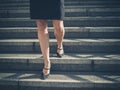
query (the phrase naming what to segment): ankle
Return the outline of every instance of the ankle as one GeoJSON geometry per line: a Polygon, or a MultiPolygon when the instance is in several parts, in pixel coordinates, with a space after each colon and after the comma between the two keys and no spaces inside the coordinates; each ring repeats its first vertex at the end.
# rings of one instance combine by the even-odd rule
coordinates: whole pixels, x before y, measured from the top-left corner
{"type": "Polygon", "coordinates": [[[57,44],[57,48],[59,49],[63,49],[63,45],[61,44],[57,44]]]}
{"type": "Polygon", "coordinates": [[[50,68],[51,67],[50,63],[45,65],[44,64],[44,68],[50,68]]]}

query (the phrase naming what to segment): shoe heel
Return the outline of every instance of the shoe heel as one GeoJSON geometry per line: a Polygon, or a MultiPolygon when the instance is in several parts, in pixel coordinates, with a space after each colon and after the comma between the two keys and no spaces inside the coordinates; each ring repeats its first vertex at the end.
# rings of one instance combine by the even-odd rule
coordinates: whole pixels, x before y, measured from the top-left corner
{"type": "MultiPolygon", "coordinates": [[[[57,57],[63,58],[62,57],[64,56],[64,52],[61,54],[60,55],[57,51],[56,55],[57,53],[57,57]]],[[[57,50],[63,50],[63,48],[57,48],[57,50]]]]}
{"type": "MultiPolygon", "coordinates": [[[[44,80],[48,78],[50,74],[50,71],[48,74],[44,74],[42,71],[41,76],[43,80],[44,80]]],[[[50,68],[44,68],[42,69],[49,70],[50,70],[50,68]]]]}
{"type": "Polygon", "coordinates": [[[62,54],[57,53],[57,57],[58,57],[62,58],[64,55],[64,53],[62,54]]]}
{"type": "Polygon", "coordinates": [[[48,78],[50,74],[45,74],[41,73],[41,78],[44,80],[48,78]]]}

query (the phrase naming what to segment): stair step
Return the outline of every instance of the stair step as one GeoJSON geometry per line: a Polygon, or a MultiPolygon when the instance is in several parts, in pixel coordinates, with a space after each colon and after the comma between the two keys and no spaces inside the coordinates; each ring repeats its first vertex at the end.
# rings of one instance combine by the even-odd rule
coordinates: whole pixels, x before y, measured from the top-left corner
{"type": "MultiPolygon", "coordinates": [[[[51,54],[50,57],[52,68],[51,66],[51,71],[56,72],[56,71],[65,72],[79,72],[83,71],[88,72],[88,71],[93,72],[119,72],[120,70],[120,55],[118,54],[107,54],[103,53],[93,54],[95,53],[83,54],[84,53],[78,54],[66,53],[64,57],[63,58],[59,58],[55,55],[57,54],[51,54]]],[[[41,54],[0,54],[0,71],[13,71],[17,70],[18,71],[34,71],[41,70],[43,67],[43,58],[41,54]]]]}
{"type": "MultiPolygon", "coordinates": [[[[64,39],[63,43],[64,43],[65,52],[68,53],[120,53],[120,39],[64,39]]],[[[0,53],[39,53],[40,51],[39,47],[39,43],[38,39],[7,39],[3,40],[0,40],[0,53]]],[[[56,51],[56,41],[55,39],[51,39],[50,41],[50,45],[51,53],[55,53],[56,51]]]]}
{"type": "MultiPolygon", "coordinates": [[[[71,8],[65,9],[65,16],[68,17],[78,17],[83,16],[81,17],[89,16],[93,17],[94,16],[120,16],[120,12],[119,14],[120,8],[87,8],[89,9],[84,8],[74,7],[75,8],[71,8]]],[[[0,17],[3,18],[15,18],[16,16],[16,18],[20,17],[25,18],[26,17],[30,17],[30,13],[29,9],[25,9],[23,10],[20,8],[19,8],[15,10],[4,10],[6,9],[0,10],[0,17]]]]}
{"type": "MultiPolygon", "coordinates": [[[[98,6],[98,7],[96,7],[94,5],[93,6],[88,6],[88,5],[80,5],[80,6],[76,6],[76,5],[75,6],[64,6],[65,9],[85,8],[85,9],[89,9],[89,8],[119,8],[119,7],[104,7],[104,6],[98,6]]],[[[17,4],[15,9],[15,6],[13,7],[8,6],[8,7],[3,6],[4,9],[6,9],[6,10],[16,10],[16,9],[30,9],[30,7],[29,6],[24,6],[24,7],[21,6],[20,8],[19,6],[17,7],[17,4]],[[8,8],[9,7],[9,8],[8,8]]],[[[0,10],[2,10],[2,6],[0,6],[1,7],[0,10]]],[[[9,4],[12,5],[12,4],[9,4]]],[[[97,5],[96,5],[97,6],[97,5]]]]}
{"type": "MultiPolygon", "coordinates": [[[[85,5],[94,6],[92,5],[105,6],[114,6],[115,8],[116,5],[119,6],[120,2],[119,0],[115,1],[111,0],[113,1],[108,0],[110,1],[89,1],[91,0],[87,1],[83,0],[85,1],[77,1],[73,0],[75,1],[65,1],[65,6],[70,6],[77,5],[78,6],[85,5]]],[[[0,0],[0,6],[17,6],[15,5],[22,6],[29,6],[29,2],[27,1],[15,1],[17,2],[13,1],[8,2],[10,1],[3,1],[1,2],[0,0]]]]}
{"type": "MultiPolygon", "coordinates": [[[[89,10],[93,9],[91,10],[95,9],[107,10],[111,11],[109,10],[111,9],[112,10],[116,10],[114,11],[119,10],[120,7],[114,7],[116,8],[112,7],[107,7],[101,6],[97,7],[93,6],[87,6],[83,5],[85,6],[65,6],[64,9],[68,11],[72,10],[73,12],[76,8],[77,11],[83,10],[81,9],[86,10],[84,9],[89,10]]],[[[0,10],[9,10],[7,11],[13,10],[29,10],[31,8],[26,6],[24,7],[19,7],[15,6],[17,7],[1,7],[0,10]]],[[[98,10],[96,10],[96,11],[97,11],[98,10]]],[[[17,12],[18,11],[16,11],[16,12],[17,12]]]]}
{"type": "Polygon", "coordinates": [[[119,87],[120,82],[119,78],[120,74],[118,73],[112,73],[114,74],[108,73],[83,73],[73,73],[55,73],[51,74],[49,78],[46,80],[41,80],[40,77],[40,73],[38,72],[16,72],[12,73],[8,72],[1,72],[0,75],[0,89],[3,90],[3,89],[6,90],[38,90],[42,89],[43,90],[75,90],[96,90],[100,89],[105,90],[119,90],[120,86],[119,87]]]}
{"type": "MultiPolygon", "coordinates": [[[[115,26],[117,27],[118,26],[119,28],[120,24],[120,17],[65,17],[64,23],[65,21],[65,27],[80,27],[78,26],[85,27],[83,26],[88,27],[92,27],[97,26],[95,27],[104,26],[115,27],[115,26]]],[[[35,20],[31,20],[30,18],[0,18],[0,27],[35,27],[36,25],[35,20]]],[[[50,26],[52,26],[52,23],[49,23],[50,26]]]]}
{"type": "MultiPolygon", "coordinates": [[[[120,38],[120,27],[65,27],[65,31],[66,33],[64,38],[66,39],[69,38],[69,39],[72,38],[104,38],[102,39],[106,38],[111,39],[109,38],[115,39],[120,38]]],[[[38,38],[37,33],[37,28],[35,27],[6,27],[8,28],[4,27],[6,28],[0,28],[0,38],[3,39],[9,39],[7,38],[12,39],[36,39],[38,38]]],[[[48,29],[50,36],[49,34],[50,38],[55,38],[54,35],[53,31],[53,27],[49,27],[48,29]]]]}
{"type": "MultiPolygon", "coordinates": [[[[90,3],[95,4],[97,3],[98,4],[111,3],[116,3],[120,2],[119,0],[113,0],[115,1],[112,0],[108,0],[110,1],[106,0],[100,0],[102,1],[98,0],[84,0],[78,1],[80,0],[76,0],[72,1],[74,0],[69,1],[71,0],[67,1],[69,0],[64,0],[66,4],[67,3],[73,3],[86,4],[92,4],[90,3]]],[[[1,4],[6,3],[24,3],[22,4],[26,3],[29,3],[29,0],[17,0],[19,1],[13,0],[9,1],[7,0],[3,0],[5,1],[0,1],[1,4]]]]}
{"type": "MultiPolygon", "coordinates": [[[[75,5],[71,6],[64,6],[65,9],[71,9],[76,7],[77,8],[82,8],[86,9],[93,8],[112,8],[110,9],[114,8],[112,9],[119,8],[120,8],[120,6],[117,5],[113,6],[109,6],[95,5],[75,5]]],[[[30,6],[28,5],[21,5],[23,6],[16,5],[12,5],[11,3],[11,6],[3,6],[5,5],[1,6],[0,4],[0,10],[11,10],[22,9],[22,10],[26,9],[30,9],[30,6]]]]}
{"type": "MultiPolygon", "coordinates": [[[[98,0],[81,0],[81,2],[88,2],[92,1],[91,2],[97,1],[95,2],[101,2],[98,0]]],[[[18,1],[25,2],[23,1],[27,2],[30,0],[11,0],[12,3],[13,2],[20,2],[18,1]]],[[[71,0],[65,0],[65,2],[80,2],[79,0],[73,0],[75,1],[71,0]]],[[[11,1],[6,0],[2,1],[0,1],[1,2],[10,2],[11,1]]],[[[105,2],[105,0],[101,0],[103,2],[105,2]]],[[[119,3],[119,0],[115,0],[113,1],[118,1],[119,3]]],[[[114,0],[110,0],[108,1],[112,1],[114,0]]],[[[109,0],[106,0],[107,1],[109,0]]]]}

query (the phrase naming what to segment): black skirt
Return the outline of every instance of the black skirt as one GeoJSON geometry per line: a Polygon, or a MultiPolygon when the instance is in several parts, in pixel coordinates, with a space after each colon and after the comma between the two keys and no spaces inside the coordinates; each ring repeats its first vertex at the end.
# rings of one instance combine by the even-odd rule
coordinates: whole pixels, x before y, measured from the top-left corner
{"type": "Polygon", "coordinates": [[[64,0],[30,0],[30,15],[31,19],[43,19],[58,20],[63,20],[64,18],[64,0]]]}

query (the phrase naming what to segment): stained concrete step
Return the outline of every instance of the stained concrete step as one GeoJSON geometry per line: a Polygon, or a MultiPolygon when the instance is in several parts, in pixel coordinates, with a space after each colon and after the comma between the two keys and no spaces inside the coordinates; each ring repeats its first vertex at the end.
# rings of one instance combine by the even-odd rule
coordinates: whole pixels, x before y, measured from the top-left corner
{"type": "MultiPolygon", "coordinates": [[[[88,6],[90,5],[77,5],[79,6],[75,5],[73,6],[64,6],[65,9],[76,9],[74,8],[79,9],[83,9],[81,8],[85,9],[98,8],[106,8],[115,9],[120,8],[120,6],[115,5],[117,6],[116,7],[108,6],[94,5],[88,6]]],[[[28,6],[21,6],[13,5],[13,7],[11,3],[11,6],[0,6],[0,10],[24,10],[28,9],[29,11],[30,7],[28,6]]]]}
{"type": "MultiPolygon", "coordinates": [[[[61,72],[82,72],[80,71],[89,72],[119,72],[120,70],[120,54],[113,54],[97,53],[99,54],[93,53],[89,53],[85,54],[81,53],[81,54],[66,53],[64,57],[63,58],[59,58],[55,55],[57,54],[50,54],[51,66],[51,71],[54,72],[58,71],[61,72]]],[[[42,70],[43,66],[43,58],[41,54],[0,54],[0,71],[32,71],[38,71],[42,70]]]]}
{"type": "MultiPolygon", "coordinates": [[[[86,7],[86,8],[91,7],[110,7],[115,8],[120,7],[120,5],[119,7],[120,1],[118,4],[118,1],[115,5],[114,3],[109,4],[111,3],[105,4],[101,5],[103,4],[97,4],[99,5],[95,4],[89,5],[90,4],[86,5],[83,5],[85,4],[81,5],[78,3],[74,4],[76,3],[72,3],[64,4],[64,6],[73,6],[86,7]]],[[[11,7],[9,8],[14,7],[18,8],[17,7],[17,6],[20,7],[29,7],[31,5],[28,3],[12,3],[8,4],[4,3],[6,4],[0,4],[0,8],[4,8],[11,7]]]]}
{"type": "Polygon", "coordinates": [[[60,89],[65,90],[119,90],[120,86],[120,78],[119,80],[120,74],[118,73],[94,73],[90,72],[86,73],[82,72],[74,73],[75,72],[67,73],[52,73],[48,79],[46,80],[41,80],[40,77],[40,72],[7,72],[1,72],[0,75],[0,89],[3,90],[3,89],[6,90],[62,90],[60,89]]]}
{"type": "MultiPolygon", "coordinates": [[[[103,3],[101,4],[106,3],[113,3],[114,2],[115,3],[120,2],[119,0],[113,0],[115,1],[111,0],[80,0],[82,1],[78,0],[73,0],[75,1],[71,0],[64,0],[66,4],[67,3],[89,3],[89,4],[93,3],[97,4],[95,3],[103,3]]],[[[24,2],[29,3],[29,0],[14,0],[8,1],[10,0],[3,0],[5,1],[0,1],[1,5],[3,3],[26,3],[24,2]]]]}
{"type": "MultiPolygon", "coordinates": [[[[119,13],[120,9],[120,8],[87,8],[89,9],[77,7],[72,7],[74,8],[66,8],[65,11],[65,17],[80,17],[80,16],[82,17],[89,16],[93,17],[96,16],[94,17],[99,16],[120,16],[120,11],[119,13]]],[[[13,10],[7,10],[9,9],[5,10],[3,7],[3,10],[0,10],[0,18],[15,18],[16,16],[16,18],[20,17],[25,18],[26,17],[30,17],[30,13],[29,9],[25,8],[26,9],[16,8],[16,10],[12,9],[13,10]]]]}
{"type": "MultiPolygon", "coordinates": [[[[115,39],[120,38],[120,27],[65,27],[65,37],[64,37],[65,39],[70,38],[68,39],[73,38],[97,38],[95,39],[100,38],[104,38],[102,39],[106,38],[111,39],[109,38],[115,39]]],[[[37,28],[35,27],[6,27],[8,28],[4,27],[6,28],[0,28],[0,39],[36,39],[38,38],[37,33],[37,28]]],[[[50,38],[55,38],[54,35],[53,31],[53,27],[49,27],[48,29],[50,38]]]]}
{"type": "Polygon", "coordinates": [[[119,7],[119,5],[120,1],[118,0],[76,0],[78,1],[74,0],[71,0],[71,3],[70,1],[68,2],[65,0],[67,4],[64,5],[71,5],[69,6],[74,5],[74,3],[79,6],[84,5],[94,6],[94,5],[108,7],[119,7]]]}
{"type": "MultiPolygon", "coordinates": [[[[66,53],[120,53],[120,39],[64,39],[63,44],[64,44],[64,48],[66,53]]],[[[0,40],[0,53],[40,53],[39,43],[38,39],[7,39],[3,40],[0,40]]],[[[51,53],[55,53],[56,51],[56,39],[50,39],[50,47],[51,53]]]]}
{"type": "MultiPolygon", "coordinates": [[[[80,9],[78,10],[84,9],[88,9],[86,10],[93,9],[112,9],[110,10],[114,9],[118,9],[118,11],[120,7],[110,7],[98,6],[99,7],[91,6],[87,6],[83,5],[85,6],[64,6],[64,9],[68,10],[71,9],[80,9]]],[[[1,7],[0,10],[29,10],[31,8],[28,6],[23,7],[19,7],[15,6],[17,7],[1,7]]]]}
{"type": "MultiPolygon", "coordinates": [[[[65,25],[65,27],[81,27],[79,26],[84,27],[96,27],[103,26],[108,27],[106,26],[113,27],[118,26],[119,28],[120,24],[120,17],[65,17],[64,21],[65,25]]],[[[30,18],[0,18],[0,27],[36,27],[36,25],[35,20],[31,20],[30,18]]],[[[49,26],[52,26],[52,24],[53,23],[49,22],[49,26]]]]}
{"type": "MultiPolygon", "coordinates": [[[[118,0],[114,1],[116,0],[112,1],[114,0],[109,1],[111,0],[107,1],[109,0],[103,1],[98,1],[100,0],[94,1],[90,1],[92,0],[86,1],[87,0],[81,1],[78,0],[78,1],[73,0],[75,1],[67,1],[65,0],[65,6],[69,6],[78,5],[76,6],[83,5],[92,5],[90,6],[94,5],[98,5],[101,6],[99,5],[110,6],[115,6],[115,5],[119,6],[120,1],[118,0]]],[[[6,0],[8,1],[0,1],[0,6],[4,6],[7,5],[5,6],[12,5],[14,4],[15,6],[15,4],[18,5],[29,5],[29,2],[27,1],[10,1],[6,0]]]]}
{"type": "MultiPolygon", "coordinates": [[[[84,1],[89,2],[92,1],[90,2],[96,1],[100,1],[98,0],[81,0],[81,3],[82,2],[86,2],[84,1]]],[[[21,1],[21,2],[28,1],[30,0],[11,0],[12,3],[12,1],[16,2],[21,1]]],[[[71,0],[65,0],[65,2],[72,2],[76,1],[74,2],[79,1],[80,2],[79,0],[73,0],[75,1],[71,0]]],[[[3,0],[5,1],[0,1],[1,2],[11,2],[7,0],[3,0]]],[[[107,1],[114,1],[112,0],[105,0],[107,1]]],[[[113,0],[116,1],[120,1],[118,0],[113,0]]],[[[100,0],[103,2],[104,0],[100,0]]]]}

